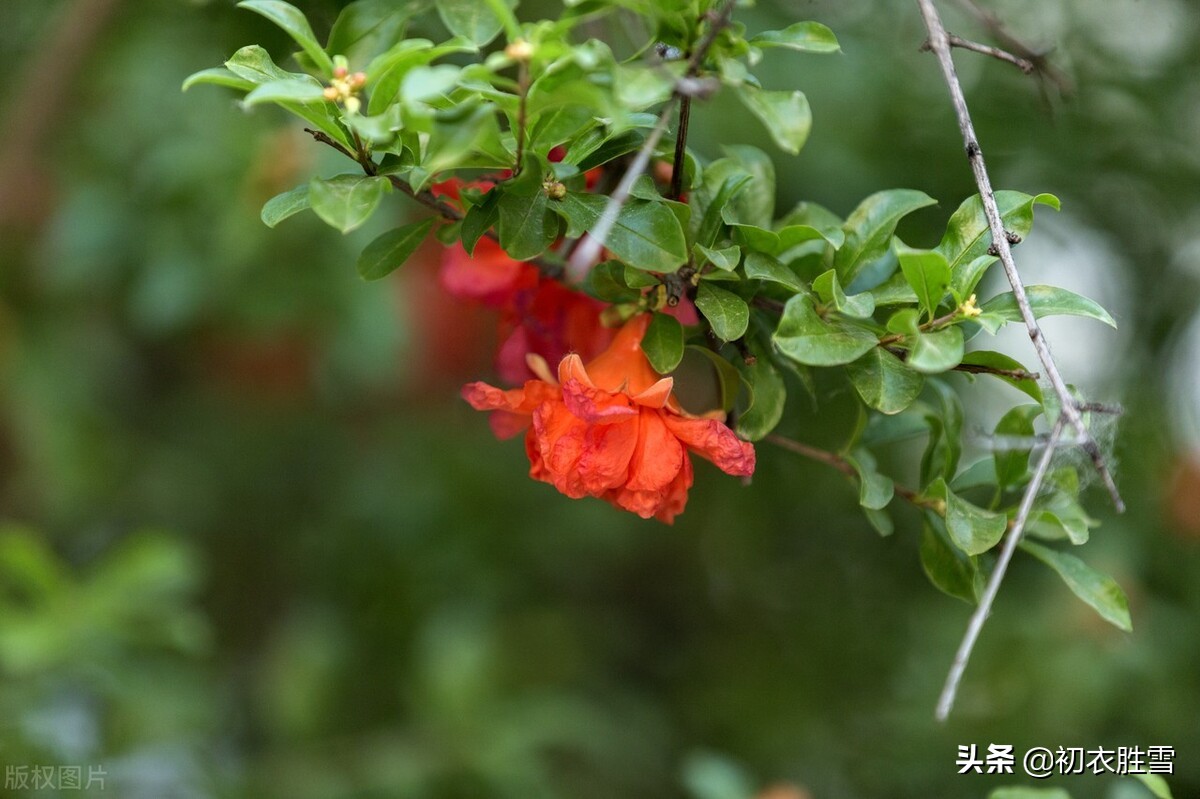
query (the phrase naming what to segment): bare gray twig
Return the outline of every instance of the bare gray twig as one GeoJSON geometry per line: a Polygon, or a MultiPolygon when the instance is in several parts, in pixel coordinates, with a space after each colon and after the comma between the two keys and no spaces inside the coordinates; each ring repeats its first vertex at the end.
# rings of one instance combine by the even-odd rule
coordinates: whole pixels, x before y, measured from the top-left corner
{"type": "MultiPolygon", "coordinates": [[[[665,130],[675,106],[686,94],[677,88],[663,108],[657,122],[626,171],[621,181],[610,196],[600,218],[585,240],[574,250],[566,267],[567,283],[579,283],[585,278],[588,270],[598,257],[605,240],[612,228],[637,179],[643,174],[655,149],[665,130]]],[[[717,35],[728,23],[734,6],[734,0],[726,0],[719,12],[709,13],[709,28],[690,57],[684,79],[694,78],[717,35]]]]}
{"type": "Polygon", "coordinates": [[[989,615],[1009,564],[1026,527],[1032,508],[1047,474],[1066,422],[1065,414],[1058,416],[1032,478],[1025,491],[1016,516],[1007,533],[1006,539],[983,594],[971,618],[965,635],[957,651],[938,702],[936,713],[938,720],[945,721],[953,707],[958,687],[975,644],[989,615]]]}
{"type": "MultiPolygon", "coordinates": [[[[970,40],[948,33],[948,39],[950,46],[968,50],[994,58],[1016,66],[1025,74],[1032,74],[1036,68],[1033,62],[1002,49],[970,40]]],[[[927,41],[921,50],[927,50],[931,49],[927,41]]]]}
{"type": "Polygon", "coordinates": [[[949,37],[932,0],[917,0],[929,37],[929,48],[937,58],[950,94],[992,236],[992,246],[1001,261],[1029,335],[1047,376],[1061,404],[1060,414],[1033,479],[1027,487],[1007,542],[954,660],[937,706],[936,717],[944,722],[952,708],[959,683],[972,650],[989,613],[1010,560],[1065,426],[1070,425],[1077,432],[1080,443],[1090,456],[1107,489],[1118,512],[1124,511],[1124,504],[1097,445],[1083,421],[1078,404],[1069,391],[1057,367],[1044,334],[1035,318],[1013,258],[1011,245],[1005,230],[960,82],[953,63],[949,37]]]}

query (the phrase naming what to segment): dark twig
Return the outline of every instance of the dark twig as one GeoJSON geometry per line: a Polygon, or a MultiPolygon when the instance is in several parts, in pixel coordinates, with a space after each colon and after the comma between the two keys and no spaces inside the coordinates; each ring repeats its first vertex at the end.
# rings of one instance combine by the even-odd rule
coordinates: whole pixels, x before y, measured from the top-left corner
{"type": "Polygon", "coordinates": [[[1067,75],[1052,64],[1049,59],[1050,51],[1034,49],[1009,32],[1001,19],[991,11],[982,7],[974,0],[959,0],[959,4],[965,8],[976,20],[988,30],[991,36],[1016,57],[1032,65],[1034,74],[1055,85],[1061,96],[1070,95],[1074,89],[1073,83],[1067,75]]]}
{"type": "MultiPolygon", "coordinates": [[[[968,50],[988,56],[1016,66],[1025,74],[1032,74],[1035,70],[1035,64],[1028,59],[1017,56],[1002,49],[970,40],[948,33],[947,38],[950,46],[968,50]]],[[[927,41],[922,47],[922,51],[927,51],[931,49],[927,41]]]]}
{"type": "Polygon", "coordinates": [[[679,116],[671,178],[669,198],[677,201],[682,196],[686,148],[691,106],[691,97],[686,95],[680,98],[679,116]]]}
{"type": "Polygon", "coordinates": [[[1025,491],[1016,516],[1008,530],[1006,539],[983,594],[968,624],[967,631],[957,651],[938,702],[936,715],[939,720],[945,721],[953,707],[958,687],[975,644],[994,603],[1008,566],[1025,529],[1035,501],[1048,472],[1050,464],[1065,426],[1065,415],[1060,415],[1051,432],[1032,478],[1025,491]]]}
{"type": "MultiPolygon", "coordinates": [[[[850,478],[858,480],[858,473],[854,466],[845,458],[833,452],[825,450],[776,434],[769,434],[764,440],[779,447],[814,461],[830,466],[850,478]]],[[[932,507],[937,503],[921,498],[919,493],[900,484],[893,483],[895,494],[918,507],[932,507]]]]}
{"type": "MultiPolygon", "coordinates": [[[[675,104],[685,96],[678,88],[664,106],[656,124],[631,162],[619,184],[610,196],[602,214],[584,242],[573,253],[567,264],[567,275],[569,283],[578,283],[582,281],[591,265],[598,257],[606,239],[613,226],[637,179],[643,174],[658,143],[665,131],[675,104]]],[[[708,12],[709,28],[689,59],[684,79],[693,78],[699,71],[704,59],[720,31],[728,25],[735,1],[726,0],[719,12],[708,12]]]]}

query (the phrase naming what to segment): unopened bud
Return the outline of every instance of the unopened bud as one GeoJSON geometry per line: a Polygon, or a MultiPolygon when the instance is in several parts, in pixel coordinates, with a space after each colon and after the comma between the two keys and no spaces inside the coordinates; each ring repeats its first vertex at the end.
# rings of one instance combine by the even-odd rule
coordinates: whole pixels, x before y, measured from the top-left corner
{"type": "Polygon", "coordinates": [[[366,84],[367,78],[364,72],[359,71],[350,76],[349,83],[352,89],[357,89],[362,87],[366,84]]]}
{"type": "Polygon", "coordinates": [[[562,183],[555,180],[548,180],[543,183],[543,190],[550,199],[557,200],[563,199],[567,193],[567,187],[562,183]]]}
{"type": "Polygon", "coordinates": [[[333,76],[338,79],[344,79],[348,73],[348,68],[342,65],[334,66],[333,72],[333,76]]]}
{"type": "Polygon", "coordinates": [[[976,317],[981,315],[982,311],[977,305],[976,295],[972,294],[959,308],[959,312],[963,317],[968,318],[976,317]]]}
{"type": "Polygon", "coordinates": [[[339,96],[338,90],[332,86],[324,88],[323,95],[326,100],[332,101],[336,101],[339,96]]]}
{"type": "Polygon", "coordinates": [[[351,96],[345,99],[344,106],[348,114],[353,115],[359,113],[361,106],[361,101],[356,97],[351,96]]]}
{"type": "Polygon", "coordinates": [[[505,55],[514,61],[523,62],[530,60],[533,54],[533,46],[527,41],[523,39],[517,39],[510,43],[505,50],[505,55]]]}

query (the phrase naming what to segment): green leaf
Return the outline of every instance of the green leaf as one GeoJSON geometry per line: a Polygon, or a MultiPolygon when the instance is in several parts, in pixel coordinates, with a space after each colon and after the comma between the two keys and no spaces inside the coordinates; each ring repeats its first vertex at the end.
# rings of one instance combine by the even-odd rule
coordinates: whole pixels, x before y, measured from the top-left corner
{"type": "Polygon", "coordinates": [[[769,227],[774,219],[776,180],[774,164],[771,158],[760,149],[746,145],[725,145],[721,148],[727,156],[712,163],[705,169],[703,177],[706,186],[712,180],[716,180],[718,186],[726,177],[750,175],[751,181],[748,188],[737,192],[731,197],[728,207],[719,210],[725,221],[769,227]]]}
{"type": "MultiPolygon", "coordinates": [[[[497,16],[485,0],[437,0],[436,5],[438,13],[445,25],[453,34],[464,37],[481,47],[490,43],[504,28],[504,21],[497,16]]],[[[505,4],[509,9],[516,5],[515,0],[505,0],[505,4]]]]}
{"type": "Polygon", "coordinates": [[[694,249],[695,253],[713,265],[716,269],[728,272],[736,270],[741,258],[741,249],[735,245],[720,249],[711,249],[700,244],[695,244],[694,249]]]}
{"type": "Polygon", "coordinates": [[[943,529],[941,519],[927,513],[919,547],[919,554],[923,570],[933,585],[950,596],[961,599],[973,605],[977,603],[982,590],[982,580],[975,558],[967,556],[950,544],[943,529]]]}
{"type": "Polygon", "coordinates": [[[267,103],[286,103],[291,102],[303,104],[322,103],[328,102],[324,96],[322,87],[313,79],[284,79],[261,84],[248,93],[243,102],[246,107],[267,103]]]}
{"type": "Polygon", "coordinates": [[[907,189],[895,189],[877,193],[865,199],[848,218],[843,227],[846,237],[844,244],[838,249],[834,260],[834,264],[843,285],[850,286],[868,264],[886,253],[897,225],[903,217],[921,208],[934,204],[934,200],[923,192],[907,189]]]}
{"type": "Polygon", "coordinates": [[[314,178],[309,185],[309,203],[316,214],[325,222],[345,234],[361,226],[377,208],[384,193],[390,186],[386,178],[349,175],[340,175],[329,179],[314,178]]]}
{"type": "Polygon", "coordinates": [[[242,78],[226,68],[209,68],[194,73],[185,79],[181,90],[186,91],[194,85],[203,84],[219,85],[244,91],[250,90],[255,84],[251,81],[242,78]]]}
{"type": "Polygon", "coordinates": [[[985,510],[963,499],[949,489],[944,479],[940,477],[924,492],[927,496],[944,501],[946,506],[945,523],[950,540],[966,555],[978,555],[994,547],[1002,538],[1007,528],[1008,519],[1005,514],[985,510]]]}
{"type": "Polygon", "coordinates": [[[773,339],[774,343],[782,353],[801,363],[814,366],[830,366],[846,364],[856,360],[879,343],[873,332],[838,319],[824,320],[816,313],[812,297],[804,295],[797,295],[788,301],[773,339]]]}
{"type": "MultiPolygon", "coordinates": [[[[224,65],[238,77],[257,85],[284,80],[315,80],[308,76],[298,73],[291,73],[278,67],[271,59],[268,53],[256,44],[238,50],[224,65]]],[[[354,150],[347,134],[336,118],[331,114],[332,104],[307,105],[288,101],[279,101],[280,105],[290,112],[304,119],[349,150],[354,150]]]]}
{"type": "Polygon", "coordinates": [[[703,281],[698,287],[695,305],[709,322],[714,333],[724,341],[731,341],[741,338],[745,333],[749,323],[749,308],[745,300],[737,295],[703,281]]]}
{"type": "Polygon", "coordinates": [[[398,227],[379,236],[364,249],[357,261],[357,271],[364,280],[371,281],[383,278],[400,266],[416,251],[432,228],[435,221],[433,217],[398,227]]]}
{"type": "MultiPolygon", "coordinates": [[[[1116,329],[1117,325],[1111,316],[1096,302],[1063,288],[1042,285],[1026,286],[1026,294],[1035,318],[1057,315],[1070,315],[1091,318],[1102,322],[1116,329]]],[[[1021,321],[1021,315],[1013,292],[1006,292],[989,300],[980,307],[981,312],[1002,317],[1007,321],[1021,321]]]]}
{"type": "Polygon", "coordinates": [[[596,265],[588,273],[585,285],[588,294],[605,302],[616,303],[632,302],[640,297],[640,292],[628,286],[624,280],[625,265],[619,261],[609,260],[596,265]]]}
{"type": "Polygon", "coordinates": [[[940,407],[936,410],[926,405],[925,420],[930,430],[930,437],[921,464],[921,485],[926,485],[939,475],[948,480],[955,474],[962,450],[961,432],[964,419],[963,407],[958,394],[941,380],[933,379],[926,384],[938,398],[940,407]]]}
{"type": "Polygon", "coordinates": [[[898,358],[883,347],[874,347],[859,359],[847,365],[847,372],[858,394],[868,406],[885,414],[896,414],[908,408],[920,393],[924,383],[924,376],[910,369],[898,358]]]}
{"type": "Polygon", "coordinates": [[[1002,417],[995,427],[994,434],[996,438],[993,454],[997,484],[1002,487],[1023,485],[1029,469],[1029,460],[1034,434],[1034,419],[1042,413],[1042,405],[1024,405],[1012,408],[1002,417]],[[1026,442],[1028,446],[1019,445],[1017,441],[1026,442]]]}
{"type": "MultiPolygon", "coordinates": [[[[972,293],[986,268],[997,259],[987,253],[992,241],[989,225],[979,195],[973,195],[963,202],[951,217],[942,240],[935,249],[945,257],[952,273],[952,287],[962,298],[972,293]],[[973,263],[978,259],[985,259],[980,263],[973,263]]],[[[1041,204],[1059,210],[1059,200],[1051,194],[1030,195],[1013,191],[996,191],[995,197],[1005,229],[1024,238],[1032,230],[1034,205],[1041,204]]]]}
{"type": "Polygon", "coordinates": [[[942,330],[919,334],[912,343],[910,353],[906,362],[909,367],[917,371],[929,374],[941,373],[957,366],[962,360],[964,348],[963,331],[958,327],[951,327],[942,330]]]}
{"type": "Polygon", "coordinates": [[[294,39],[319,68],[324,76],[332,75],[333,67],[332,59],[318,43],[310,25],[304,14],[297,8],[281,0],[242,0],[237,7],[253,11],[273,22],[294,39]]]}
{"type": "Polygon", "coordinates": [[[902,246],[897,253],[902,273],[916,295],[922,308],[930,320],[936,316],[936,309],[947,292],[951,278],[950,269],[943,255],[935,251],[913,250],[902,246]]]}
{"type": "MultiPolygon", "coordinates": [[[[623,205],[615,223],[606,237],[603,245],[629,265],[642,270],[660,272],[675,272],[687,259],[686,240],[678,218],[666,203],[631,198],[623,205]]],[[[565,197],[552,203],[550,207],[564,218],[573,229],[592,232],[608,204],[608,197],[570,191],[565,197]]]]}
{"type": "Polygon", "coordinates": [[[682,359],[684,352],[684,332],[681,324],[673,317],[666,314],[655,312],[641,344],[641,348],[654,370],[660,374],[667,374],[673,371],[682,359]]]}
{"type": "MultiPolygon", "coordinates": [[[[961,361],[963,365],[984,367],[1012,372],[1029,372],[1022,364],[1014,359],[1000,353],[983,350],[966,353],[961,361]]],[[[984,372],[1005,382],[1029,396],[1037,402],[1042,403],[1042,394],[1039,384],[1033,379],[1016,379],[1011,376],[984,372]]]]}
{"type": "Polygon", "coordinates": [[[838,280],[836,271],[831,269],[816,278],[813,283],[813,289],[823,304],[828,306],[834,310],[852,317],[864,319],[871,317],[875,309],[874,298],[870,293],[861,293],[850,297],[846,296],[838,280]]]}
{"type": "Polygon", "coordinates": [[[795,155],[799,153],[809,134],[812,122],[811,111],[806,97],[801,91],[766,91],[745,84],[737,93],[738,98],[763,124],[777,145],[786,152],[795,155]]]}
{"type": "Polygon", "coordinates": [[[346,6],[340,13],[332,26],[326,48],[328,53],[347,57],[352,70],[363,68],[375,57],[389,48],[401,37],[409,19],[420,10],[423,3],[416,0],[401,2],[394,0],[358,0],[346,6]]]}
{"type": "Polygon", "coordinates": [[[708,361],[714,368],[719,388],[721,408],[727,412],[733,408],[741,383],[741,377],[736,367],[718,353],[707,347],[696,345],[689,345],[685,347],[685,352],[689,352],[708,361]]]}
{"type": "Polygon", "coordinates": [[[803,21],[791,25],[783,30],[762,32],[750,39],[749,44],[763,48],[785,48],[801,52],[818,53],[840,52],[840,46],[833,32],[827,26],[811,21],[803,21]]]}
{"type": "MultiPolygon", "coordinates": [[[[523,261],[537,257],[550,246],[558,235],[559,222],[550,209],[550,201],[537,180],[538,185],[531,190],[518,190],[518,185],[514,184],[500,196],[498,203],[498,232],[500,244],[512,258],[523,261]]],[[[536,176],[531,170],[528,174],[536,176]]]]}
{"type": "Polygon", "coordinates": [[[745,274],[748,279],[757,279],[780,284],[795,292],[804,292],[804,286],[796,274],[790,269],[774,258],[759,252],[752,251],[747,253],[744,266],[745,274]]]}
{"type": "Polygon", "coordinates": [[[748,407],[738,416],[736,426],[739,436],[751,441],[758,441],[775,429],[782,417],[786,402],[786,388],[782,376],[766,358],[760,357],[755,363],[744,367],[741,371],[743,380],[747,386],[752,400],[748,407]]]}
{"type": "Polygon", "coordinates": [[[995,789],[988,795],[988,799],[1071,799],[1070,794],[1066,791],[1060,788],[1007,787],[995,789]]]}
{"type": "Polygon", "coordinates": [[[1132,776],[1141,781],[1144,786],[1152,792],[1157,799],[1173,799],[1172,793],[1165,779],[1157,774],[1134,774],[1132,776]]]}
{"type": "Polygon", "coordinates": [[[711,247],[715,242],[723,220],[725,209],[729,207],[733,198],[753,180],[751,175],[741,173],[727,177],[711,195],[707,185],[711,177],[710,170],[704,176],[706,186],[693,194],[692,201],[702,213],[693,216],[694,234],[697,244],[711,247]]]}
{"type": "Polygon", "coordinates": [[[1102,618],[1122,630],[1131,632],[1132,628],[1127,599],[1123,591],[1112,578],[1095,570],[1073,555],[1057,551],[1025,540],[1020,547],[1056,571],[1073,593],[1096,611],[1102,618]]]}
{"type": "Polygon", "coordinates": [[[845,458],[859,476],[859,503],[862,507],[874,510],[881,510],[890,503],[894,495],[894,482],[886,476],[878,473],[875,458],[867,449],[859,448],[845,458]]]}
{"type": "Polygon", "coordinates": [[[308,184],[304,184],[286,192],[277,195],[266,202],[261,211],[260,216],[264,224],[270,228],[276,227],[280,222],[305,209],[309,208],[309,194],[310,188],[308,184]]]}

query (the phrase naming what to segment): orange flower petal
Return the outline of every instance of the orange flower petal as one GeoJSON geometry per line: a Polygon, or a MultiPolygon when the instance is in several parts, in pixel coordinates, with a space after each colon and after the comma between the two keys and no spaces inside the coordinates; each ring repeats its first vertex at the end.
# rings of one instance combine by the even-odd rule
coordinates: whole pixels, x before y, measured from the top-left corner
{"type": "Polygon", "coordinates": [[[574,378],[563,383],[562,390],[563,399],[567,408],[572,414],[586,422],[597,425],[608,425],[638,416],[638,411],[628,396],[621,394],[615,394],[584,385],[574,378]]]}
{"type": "Polygon", "coordinates": [[[738,476],[748,476],[753,473],[756,462],[755,450],[751,444],[738,438],[730,428],[713,419],[690,418],[668,415],[665,419],[666,424],[673,434],[690,449],[710,461],[727,474],[738,476]]]}

